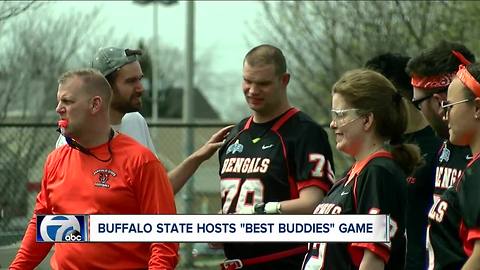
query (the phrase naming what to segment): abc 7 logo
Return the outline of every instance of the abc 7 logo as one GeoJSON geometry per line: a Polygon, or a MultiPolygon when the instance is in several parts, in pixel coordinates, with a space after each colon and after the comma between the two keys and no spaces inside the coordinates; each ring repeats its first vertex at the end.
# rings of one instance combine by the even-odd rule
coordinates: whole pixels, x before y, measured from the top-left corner
{"type": "Polygon", "coordinates": [[[81,228],[78,220],[75,216],[71,215],[65,215],[63,216],[45,216],[40,226],[40,232],[41,236],[44,241],[82,241],[82,236],[80,233],[81,228]]]}

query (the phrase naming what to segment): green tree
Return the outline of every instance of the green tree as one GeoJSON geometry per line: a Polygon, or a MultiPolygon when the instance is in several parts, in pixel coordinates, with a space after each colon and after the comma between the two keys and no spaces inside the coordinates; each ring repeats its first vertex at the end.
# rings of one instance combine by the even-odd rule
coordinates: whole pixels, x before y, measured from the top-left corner
{"type": "Polygon", "coordinates": [[[471,49],[479,48],[480,42],[477,38],[480,33],[480,23],[477,18],[480,7],[480,3],[469,1],[288,1],[271,2],[263,1],[263,13],[253,31],[259,36],[281,47],[286,53],[290,71],[293,75],[296,102],[306,111],[325,123],[329,122],[330,97],[330,89],[333,83],[347,70],[360,67],[370,58],[380,53],[393,52],[413,55],[443,39],[465,43],[471,49]]]}
{"type": "MultiPolygon", "coordinates": [[[[464,43],[471,49],[479,49],[480,42],[476,37],[480,36],[480,23],[477,18],[480,10],[480,3],[468,1],[285,1],[271,2],[263,1],[262,16],[258,16],[257,25],[251,25],[252,30],[260,39],[278,46],[284,51],[292,78],[292,85],[289,90],[293,103],[311,115],[322,124],[328,124],[330,120],[331,95],[330,91],[333,84],[347,70],[363,67],[364,63],[373,56],[383,53],[390,52],[414,55],[423,49],[433,45],[441,39],[445,39],[464,43]]],[[[342,173],[350,162],[345,156],[335,151],[335,156],[337,173],[342,173]]]]}

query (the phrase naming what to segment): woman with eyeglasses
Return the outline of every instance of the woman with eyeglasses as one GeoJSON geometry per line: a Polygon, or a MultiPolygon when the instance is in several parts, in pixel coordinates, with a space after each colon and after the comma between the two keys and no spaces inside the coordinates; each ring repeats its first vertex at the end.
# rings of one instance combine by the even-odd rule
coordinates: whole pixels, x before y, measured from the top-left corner
{"type": "Polygon", "coordinates": [[[464,146],[469,146],[473,154],[465,169],[457,182],[448,189],[432,207],[429,214],[430,225],[429,230],[429,258],[430,262],[429,269],[480,269],[480,164],[479,160],[480,152],[480,64],[471,64],[466,67],[461,65],[455,79],[449,85],[447,99],[441,105],[445,112],[444,119],[448,121],[449,137],[453,144],[464,146]],[[444,261],[451,261],[447,266],[444,261]]]}
{"type": "Polygon", "coordinates": [[[377,72],[369,70],[353,70],[343,75],[332,87],[332,120],[330,126],[335,132],[337,149],[353,157],[356,161],[345,176],[337,181],[319,206],[315,209],[315,214],[388,214],[391,218],[391,243],[321,243],[309,244],[309,250],[302,269],[338,269],[403,269],[405,257],[405,241],[406,175],[410,175],[420,160],[418,146],[401,144],[401,137],[406,127],[406,110],[400,96],[390,81],[377,72]]]}

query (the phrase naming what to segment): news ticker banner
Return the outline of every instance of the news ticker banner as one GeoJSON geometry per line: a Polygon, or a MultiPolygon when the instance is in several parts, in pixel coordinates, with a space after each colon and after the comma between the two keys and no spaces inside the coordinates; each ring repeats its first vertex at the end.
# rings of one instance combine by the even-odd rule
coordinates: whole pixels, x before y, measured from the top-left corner
{"type": "Polygon", "coordinates": [[[37,216],[37,242],[43,242],[389,242],[390,236],[390,220],[388,215],[235,215],[230,215],[53,215],[37,216]]]}

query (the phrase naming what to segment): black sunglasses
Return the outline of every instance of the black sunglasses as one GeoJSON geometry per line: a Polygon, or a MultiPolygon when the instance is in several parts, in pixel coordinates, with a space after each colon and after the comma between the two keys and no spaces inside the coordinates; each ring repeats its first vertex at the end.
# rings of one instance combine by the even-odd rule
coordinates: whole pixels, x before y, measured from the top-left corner
{"type": "Polygon", "coordinates": [[[439,91],[437,91],[431,94],[426,96],[419,99],[412,99],[412,104],[419,110],[421,110],[420,104],[424,101],[429,99],[434,96],[433,95],[438,93],[447,92],[448,88],[446,88],[439,91]]]}

